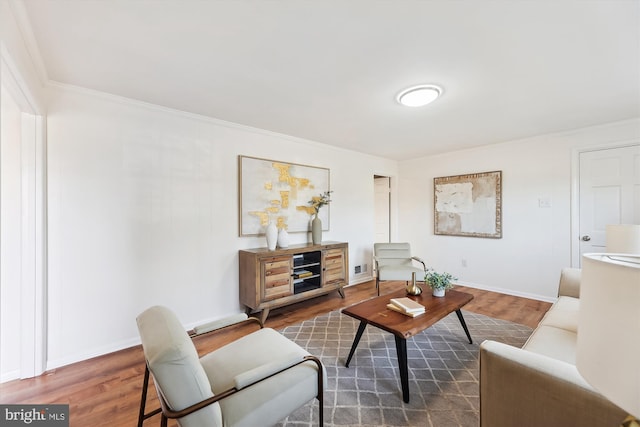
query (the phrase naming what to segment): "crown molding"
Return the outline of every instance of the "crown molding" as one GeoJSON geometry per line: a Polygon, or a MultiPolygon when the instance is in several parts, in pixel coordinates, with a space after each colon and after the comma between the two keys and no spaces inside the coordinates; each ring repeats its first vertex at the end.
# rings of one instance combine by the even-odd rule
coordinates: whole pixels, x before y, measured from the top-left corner
{"type": "Polygon", "coordinates": [[[24,5],[23,0],[9,0],[9,4],[11,12],[18,28],[21,33],[25,47],[30,57],[37,75],[43,87],[49,80],[48,74],[37,43],[34,34],[29,18],[24,5]]]}
{"type": "Polygon", "coordinates": [[[223,127],[235,129],[274,138],[283,139],[296,143],[312,146],[324,149],[331,149],[339,152],[352,153],[357,153],[360,155],[381,159],[380,157],[315,141],[250,126],[215,118],[208,116],[189,112],[126,97],[70,84],[50,80],[44,85],[48,88],[63,91],[67,91],[87,96],[99,98],[126,106],[144,109],[153,112],[162,113],[223,127]]]}

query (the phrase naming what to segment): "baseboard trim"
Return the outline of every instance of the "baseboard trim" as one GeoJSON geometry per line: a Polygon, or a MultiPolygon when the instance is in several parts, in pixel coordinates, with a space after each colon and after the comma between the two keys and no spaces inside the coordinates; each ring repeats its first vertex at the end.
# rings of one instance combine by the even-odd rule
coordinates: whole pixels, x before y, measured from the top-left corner
{"type": "Polygon", "coordinates": [[[15,371],[10,371],[3,374],[0,378],[0,383],[3,383],[11,381],[20,379],[20,371],[18,370],[13,370],[15,371]]]}
{"type": "Polygon", "coordinates": [[[133,338],[131,339],[122,341],[109,346],[107,346],[87,352],[56,359],[48,360],[46,364],[46,371],[52,370],[58,368],[90,359],[129,348],[140,344],[140,338],[133,338]]]}
{"type": "Polygon", "coordinates": [[[353,286],[374,280],[374,277],[370,275],[366,276],[363,276],[355,278],[350,278],[349,282],[345,287],[353,286]]]}
{"type": "Polygon", "coordinates": [[[552,303],[556,302],[557,297],[550,297],[542,295],[522,292],[515,291],[508,289],[496,287],[488,286],[471,282],[457,281],[456,283],[462,286],[483,290],[519,297],[552,303]]]}

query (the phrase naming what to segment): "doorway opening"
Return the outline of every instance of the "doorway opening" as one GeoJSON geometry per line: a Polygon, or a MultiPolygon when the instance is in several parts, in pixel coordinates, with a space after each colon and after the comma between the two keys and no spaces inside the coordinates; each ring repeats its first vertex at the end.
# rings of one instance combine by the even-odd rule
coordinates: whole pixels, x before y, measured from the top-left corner
{"type": "Polygon", "coordinates": [[[386,243],[390,242],[390,217],[391,207],[391,178],[387,176],[374,175],[374,243],[386,243]]]}

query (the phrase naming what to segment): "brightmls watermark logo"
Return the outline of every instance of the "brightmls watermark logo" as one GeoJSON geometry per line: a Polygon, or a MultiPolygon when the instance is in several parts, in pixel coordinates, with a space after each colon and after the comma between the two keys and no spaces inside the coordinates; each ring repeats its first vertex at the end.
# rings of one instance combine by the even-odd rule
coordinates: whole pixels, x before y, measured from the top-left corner
{"type": "Polygon", "coordinates": [[[27,405],[0,405],[0,427],[9,426],[26,426],[49,427],[69,427],[69,405],[56,404],[48,405],[27,405]]]}

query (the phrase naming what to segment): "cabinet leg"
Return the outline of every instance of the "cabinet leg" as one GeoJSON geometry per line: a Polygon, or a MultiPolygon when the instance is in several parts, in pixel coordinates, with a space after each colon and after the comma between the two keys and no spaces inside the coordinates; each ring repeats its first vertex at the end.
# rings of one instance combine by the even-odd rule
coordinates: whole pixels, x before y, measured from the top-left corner
{"type": "Polygon", "coordinates": [[[265,323],[270,310],[269,308],[266,308],[262,310],[260,319],[262,324],[264,325],[265,323]]]}
{"type": "Polygon", "coordinates": [[[338,287],[338,292],[342,299],[343,298],[344,300],[345,296],[344,291],[342,287],[340,287],[339,289],[338,287]]]}

